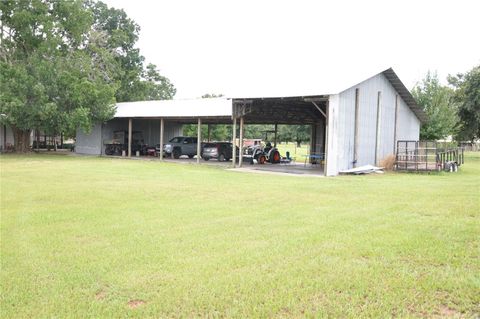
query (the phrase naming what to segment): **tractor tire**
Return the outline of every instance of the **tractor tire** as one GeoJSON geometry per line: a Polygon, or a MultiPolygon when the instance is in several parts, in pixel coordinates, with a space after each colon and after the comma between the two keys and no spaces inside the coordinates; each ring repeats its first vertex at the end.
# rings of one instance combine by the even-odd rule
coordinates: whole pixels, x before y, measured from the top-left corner
{"type": "Polygon", "coordinates": [[[174,149],[172,153],[174,159],[179,159],[181,155],[181,151],[178,149],[174,149]]]}
{"type": "Polygon", "coordinates": [[[265,164],[266,160],[266,159],[265,155],[260,155],[258,158],[258,164],[265,164]]]}
{"type": "Polygon", "coordinates": [[[105,150],[105,154],[109,156],[113,155],[114,153],[114,152],[111,146],[106,146],[105,150]]]}
{"type": "Polygon", "coordinates": [[[280,153],[277,151],[273,151],[269,159],[270,163],[272,164],[276,164],[280,163],[280,158],[281,160],[280,153]]]}
{"type": "Polygon", "coordinates": [[[120,146],[115,146],[113,149],[113,155],[121,156],[122,154],[122,150],[120,146]]]}

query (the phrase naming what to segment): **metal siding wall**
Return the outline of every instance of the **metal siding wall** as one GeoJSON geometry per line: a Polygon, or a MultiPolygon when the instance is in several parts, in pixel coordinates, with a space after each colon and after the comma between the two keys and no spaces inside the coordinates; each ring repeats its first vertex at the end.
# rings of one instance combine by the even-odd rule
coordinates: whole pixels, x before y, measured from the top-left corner
{"type": "MultiPolygon", "coordinates": [[[[133,131],[142,131],[145,143],[150,146],[156,146],[160,140],[160,119],[133,119],[132,128],[133,131]]],[[[114,119],[104,124],[102,140],[108,140],[113,138],[113,131],[122,130],[128,130],[128,119],[114,119]]],[[[180,136],[182,132],[182,125],[174,122],[169,122],[165,119],[164,126],[164,143],[165,143],[175,136],[180,136]]],[[[102,147],[102,154],[104,154],[104,147],[102,147]]]]}
{"type": "MultiPolygon", "coordinates": [[[[128,119],[113,119],[104,124],[96,124],[90,134],[86,134],[79,130],[77,131],[75,152],[80,154],[103,155],[105,150],[104,141],[113,139],[113,132],[119,130],[128,130],[128,119]]],[[[146,145],[153,146],[159,144],[160,136],[160,120],[154,119],[133,119],[133,131],[142,131],[146,145]]],[[[164,142],[166,142],[176,136],[181,136],[183,131],[181,124],[165,121],[164,142]]]]}
{"type": "Polygon", "coordinates": [[[80,129],[77,130],[75,146],[75,152],[80,154],[99,155],[102,153],[102,125],[96,123],[89,134],[85,133],[80,129]]]}
{"type": "Polygon", "coordinates": [[[404,101],[400,99],[399,106],[398,121],[397,136],[397,140],[419,140],[420,122],[404,101]]]}
{"type": "Polygon", "coordinates": [[[395,113],[395,104],[397,93],[396,91],[387,79],[383,75],[380,77],[382,80],[382,93],[381,106],[382,110],[381,114],[380,131],[379,151],[378,155],[378,159],[381,160],[394,153],[394,143],[395,113]]]}
{"type": "MultiPolygon", "coordinates": [[[[379,151],[378,156],[380,160],[393,153],[394,142],[395,108],[395,101],[397,93],[388,80],[381,73],[341,93],[340,98],[339,122],[340,126],[338,130],[338,170],[349,169],[353,167],[354,138],[355,96],[355,89],[359,87],[359,130],[358,161],[357,166],[371,164],[375,164],[376,119],[377,115],[377,97],[378,91],[382,91],[381,106],[379,151]]],[[[399,115],[397,139],[404,139],[407,137],[418,140],[419,122],[415,115],[401,98],[399,98],[399,115]]]]}
{"type": "MultiPolygon", "coordinates": [[[[13,132],[10,126],[6,125],[6,143],[9,144],[14,145],[14,139],[13,132]]],[[[2,150],[7,146],[5,145],[4,144],[4,125],[0,125],[0,150],[2,150]]]]}
{"type": "Polygon", "coordinates": [[[339,111],[339,125],[337,133],[338,145],[338,170],[342,170],[351,168],[354,155],[354,145],[355,123],[355,88],[346,91],[340,94],[339,111]]]}

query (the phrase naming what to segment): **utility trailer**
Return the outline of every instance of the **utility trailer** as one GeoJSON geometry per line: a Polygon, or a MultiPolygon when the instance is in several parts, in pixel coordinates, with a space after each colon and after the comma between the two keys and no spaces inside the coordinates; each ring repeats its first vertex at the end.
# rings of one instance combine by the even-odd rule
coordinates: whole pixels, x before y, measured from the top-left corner
{"type": "Polygon", "coordinates": [[[458,147],[444,144],[433,141],[423,141],[399,140],[397,142],[396,153],[395,170],[402,171],[456,171],[458,167],[464,163],[464,149],[458,147]]]}

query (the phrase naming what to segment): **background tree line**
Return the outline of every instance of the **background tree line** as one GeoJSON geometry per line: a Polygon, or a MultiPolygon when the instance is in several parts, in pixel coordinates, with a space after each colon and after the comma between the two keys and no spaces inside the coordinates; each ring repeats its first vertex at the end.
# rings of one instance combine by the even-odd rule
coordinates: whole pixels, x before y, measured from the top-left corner
{"type": "Polygon", "coordinates": [[[476,66],[464,74],[450,75],[447,77],[448,85],[441,84],[436,73],[428,72],[424,79],[413,88],[412,93],[419,105],[423,108],[426,113],[428,118],[427,122],[421,126],[420,138],[426,140],[435,140],[444,139],[451,137],[457,141],[473,141],[480,138],[480,66],[476,66]]]}
{"type": "Polygon", "coordinates": [[[145,59],[135,47],[140,28],[123,10],[114,9],[99,1],[85,0],[60,1],[54,0],[6,0],[0,2],[0,122],[11,126],[14,135],[16,152],[23,152],[29,150],[29,138],[32,130],[40,130],[49,135],[63,134],[73,137],[77,127],[89,132],[94,122],[103,122],[112,118],[114,114],[116,102],[159,99],[171,99],[175,93],[175,89],[168,79],[162,76],[154,64],[145,64],[145,59]]]}

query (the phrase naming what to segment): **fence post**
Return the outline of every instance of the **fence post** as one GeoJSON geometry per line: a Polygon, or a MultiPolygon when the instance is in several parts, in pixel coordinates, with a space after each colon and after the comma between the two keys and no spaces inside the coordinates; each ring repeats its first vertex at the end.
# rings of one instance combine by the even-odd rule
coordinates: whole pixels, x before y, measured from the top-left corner
{"type": "Polygon", "coordinates": [[[429,146],[427,141],[426,143],[425,152],[425,163],[426,167],[425,168],[427,172],[428,170],[428,150],[429,146]]]}
{"type": "Polygon", "coordinates": [[[417,172],[418,170],[418,161],[419,147],[419,143],[417,140],[415,143],[414,158],[415,156],[415,166],[417,172]]]}

